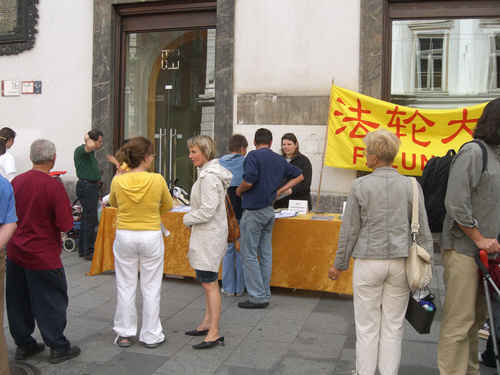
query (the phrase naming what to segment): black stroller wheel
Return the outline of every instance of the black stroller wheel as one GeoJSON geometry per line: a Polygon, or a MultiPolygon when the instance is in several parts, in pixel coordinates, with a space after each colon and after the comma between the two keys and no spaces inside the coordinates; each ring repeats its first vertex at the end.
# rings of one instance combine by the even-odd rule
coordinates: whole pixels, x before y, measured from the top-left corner
{"type": "Polygon", "coordinates": [[[74,250],[76,246],[75,241],[71,238],[67,238],[67,239],[63,241],[63,249],[69,252],[75,251],[74,250]]]}

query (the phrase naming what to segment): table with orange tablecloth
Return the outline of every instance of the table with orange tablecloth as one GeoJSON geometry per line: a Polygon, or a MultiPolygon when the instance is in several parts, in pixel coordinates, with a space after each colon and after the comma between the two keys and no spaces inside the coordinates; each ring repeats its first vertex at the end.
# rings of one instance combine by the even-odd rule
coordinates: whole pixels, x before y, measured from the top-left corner
{"type": "MultiPolygon", "coordinates": [[[[311,214],[288,218],[276,219],[273,231],[272,243],[273,247],[273,261],[271,286],[333,292],[352,295],[352,259],[350,269],[342,273],[340,279],[334,282],[327,278],[327,272],[332,265],[337,247],[341,221],[337,219],[325,221],[321,220],[310,220],[311,214]]],[[[185,227],[182,220],[184,213],[176,212],[168,212],[162,216],[162,222],[171,233],[169,237],[164,238],[165,248],[165,257],[164,274],[195,277],[195,273],[189,264],[187,256],[190,232],[185,227]]],[[[114,258],[112,248],[115,236],[116,208],[105,208],[102,213],[95,248],[94,256],[89,275],[96,275],[105,271],[114,270],[114,258]]]]}

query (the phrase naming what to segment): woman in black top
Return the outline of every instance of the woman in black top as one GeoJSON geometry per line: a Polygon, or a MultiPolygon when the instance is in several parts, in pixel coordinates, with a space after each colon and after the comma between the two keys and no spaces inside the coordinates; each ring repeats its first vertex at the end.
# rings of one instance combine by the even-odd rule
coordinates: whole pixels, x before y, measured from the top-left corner
{"type": "MultiPolygon", "coordinates": [[[[285,192],[287,196],[279,200],[275,201],[274,206],[276,208],[288,208],[290,199],[295,200],[307,200],[309,209],[312,210],[312,204],[311,200],[310,189],[312,178],[312,167],[311,163],[307,157],[299,152],[299,145],[296,136],[292,133],[285,133],[281,139],[281,154],[293,165],[301,169],[304,177],[303,181],[285,192]]],[[[281,185],[282,187],[287,181],[283,181],[281,185]]]]}

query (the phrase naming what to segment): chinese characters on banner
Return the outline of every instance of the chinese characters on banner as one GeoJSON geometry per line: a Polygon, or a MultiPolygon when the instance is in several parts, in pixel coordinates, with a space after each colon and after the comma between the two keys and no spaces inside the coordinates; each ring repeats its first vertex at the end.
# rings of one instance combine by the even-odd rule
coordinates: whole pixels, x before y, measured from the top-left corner
{"type": "Polygon", "coordinates": [[[396,134],[401,141],[401,147],[393,165],[401,174],[419,176],[428,160],[434,156],[444,156],[449,149],[458,150],[462,144],[472,139],[473,130],[487,103],[464,108],[444,110],[416,109],[382,101],[332,85],[329,114],[329,124],[327,149],[325,159],[325,165],[334,167],[370,171],[366,164],[363,154],[365,147],[362,139],[368,132],[384,128],[396,134]]]}

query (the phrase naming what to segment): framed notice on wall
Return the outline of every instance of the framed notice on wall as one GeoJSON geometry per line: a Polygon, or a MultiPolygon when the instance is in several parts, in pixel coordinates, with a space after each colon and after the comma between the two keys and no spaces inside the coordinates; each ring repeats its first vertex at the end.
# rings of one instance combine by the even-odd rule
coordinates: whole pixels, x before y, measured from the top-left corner
{"type": "Polygon", "coordinates": [[[2,80],[1,85],[1,90],[2,96],[19,96],[20,94],[20,88],[19,81],[15,80],[2,80]]]}
{"type": "Polygon", "coordinates": [[[22,81],[21,86],[21,93],[24,94],[33,94],[34,92],[34,82],[32,81],[22,81]]]}

